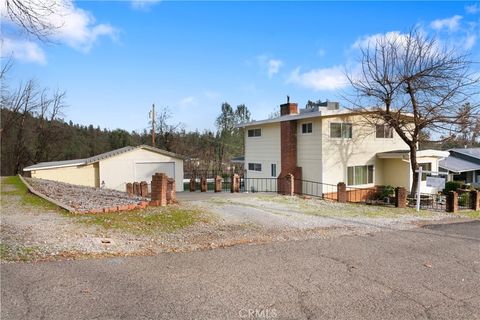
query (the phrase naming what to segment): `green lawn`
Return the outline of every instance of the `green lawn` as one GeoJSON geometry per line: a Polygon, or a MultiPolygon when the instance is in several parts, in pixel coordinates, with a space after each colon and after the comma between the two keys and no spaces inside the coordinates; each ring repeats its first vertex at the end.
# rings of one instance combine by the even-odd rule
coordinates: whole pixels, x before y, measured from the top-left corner
{"type": "Polygon", "coordinates": [[[96,214],[68,214],[73,218],[77,219],[79,222],[91,225],[96,225],[105,229],[120,230],[136,234],[145,234],[150,235],[156,232],[169,232],[188,227],[199,222],[209,222],[210,218],[198,210],[193,208],[186,208],[179,205],[170,205],[166,207],[148,207],[142,210],[96,214]]]}
{"type": "Polygon", "coordinates": [[[18,176],[10,176],[2,179],[2,188],[1,192],[2,196],[2,205],[5,200],[3,196],[7,196],[11,195],[20,197],[21,204],[28,206],[39,207],[48,210],[53,210],[61,212],[67,212],[56,205],[37,196],[29,192],[25,185],[18,176]]]}

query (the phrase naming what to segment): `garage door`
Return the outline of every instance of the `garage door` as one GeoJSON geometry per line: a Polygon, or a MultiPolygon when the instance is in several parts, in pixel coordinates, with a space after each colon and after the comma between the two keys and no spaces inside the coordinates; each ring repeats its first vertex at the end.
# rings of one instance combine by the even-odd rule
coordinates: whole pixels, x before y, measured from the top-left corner
{"type": "Polygon", "coordinates": [[[175,178],[175,162],[136,162],[135,165],[135,181],[145,181],[150,182],[154,174],[159,172],[164,173],[170,178],[175,178]]]}

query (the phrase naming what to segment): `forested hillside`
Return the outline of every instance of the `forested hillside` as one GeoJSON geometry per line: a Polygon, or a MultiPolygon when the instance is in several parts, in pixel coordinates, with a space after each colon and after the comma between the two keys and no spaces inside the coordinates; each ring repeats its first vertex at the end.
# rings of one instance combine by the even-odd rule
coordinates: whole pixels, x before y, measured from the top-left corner
{"type": "MultiPolygon", "coordinates": [[[[26,166],[43,161],[66,160],[84,158],[126,146],[130,145],[151,144],[151,134],[146,130],[140,133],[117,129],[112,131],[91,125],[85,126],[65,122],[59,118],[51,119],[28,112],[13,111],[3,108],[1,112],[1,175],[10,175],[18,173],[26,166]]],[[[226,124],[216,132],[210,131],[198,132],[200,131],[187,132],[178,125],[168,125],[165,121],[160,125],[156,135],[156,146],[163,149],[193,158],[201,170],[223,170],[231,157],[243,154],[243,134],[237,129],[233,128],[234,121],[230,121],[227,110],[227,117],[219,116],[218,125],[226,124]]],[[[190,169],[188,160],[185,164],[186,170],[190,169]]]]}

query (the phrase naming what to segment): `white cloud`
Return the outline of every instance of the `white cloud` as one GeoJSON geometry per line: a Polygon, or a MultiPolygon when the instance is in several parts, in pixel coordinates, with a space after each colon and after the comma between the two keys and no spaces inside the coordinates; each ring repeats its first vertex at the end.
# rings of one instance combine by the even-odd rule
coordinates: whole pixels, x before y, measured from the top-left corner
{"type": "Polygon", "coordinates": [[[459,27],[460,21],[463,17],[459,15],[454,15],[454,16],[450,18],[440,19],[435,20],[430,23],[431,28],[435,29],[436,30],[440,30],[445,28],[449,30],[449,31],[453,31],[455,30],[459,27]]]}
{"type": "Polygon", "coordinates": [[[326,68],[314,69],[304,73],[300,73],[300,66],[291,72],[290,76],[287,81],[287,83],[293,83],[301,86],[307,88],[312,89],[316,91],[323,90],[337,90],[345,87],[348,85],[348,81],[344,73],[344,68],[341,66],[332,66],[334,67],[326,68]]]}
{"type": "Polygon", "coordinates": [[[272,76],[278,73],[280,68],[281,67],[283,63],[281,60],[271,59],[268,62],[268,74],[269,78],[272,78],[272,76]]]}
{"type": "Polygon", "coordinates": [[[473,34],[469,34],[471,35],[466,36],[464,42],[464,48],[467,50],[471,49],[476,43],[477,37],[477,36],[473,34]]]}
{"type": "Polygon", "coordinates": [[[44,53],[42,49],[35,42],[24,40],[19,40],[7,38],[3,38],[1,45],[1,56],[4,57],[13,56],[13,58],[19,60],[19,61],[30,62],[41,64],[46,64],[46,58],[44,53]]]}
{"type": "MultiPolygon", "coordinates": [[[[263,54],[256,57],[257,62],[262,71],[267,73],[268,77],[271,78],[276,74],[278,73],[283,63],[281,60],[272,58],[265,54],[263,54]]],[[[247,61],[247,65],[251,65],[251,62],[247,61]]]]}
{"type": "Polygon", "coordinates": [[[480,5],[478,4],[473,4],[465,7],[465,11],[470,14],[475,14],[480,12],[480,5]]]}
{"type": "Polygon", "coordinates": [[[87,52],[91,49],[99,37],[106,36],[115,39],[117,30],[109,24],[96,24],[94,16],[89,12],[79,8],[76,8],[71,0],[67,0],[61,10],[52,16],[53,24],[60,26],[54,36],[56,38],[62,41],[72,47],[87,52]]]}
{"type": "MultiPolygon", "coordinates": [[[[30,1],[29,5],[35,10],[42,13],[42,22],[52,27],[51,33],[49,36],[53,42],[63,43],[80,51],[88,52],[97,41],[101,37],[105,36],[114,39],[116,38],[117,30],[109,24],[97,24],[93,15],[89,12],[80,8],[76,7],[73,0],[46,0],[42,1],[30,1]],[[53,13],[45,12],[45,6],[52,8],[53,13]]],[[[7,20],[9,15],[6,15],[4,4],[2,5],[2,20],[7,20]]]]}
{"type": "Polygon", "coordinates": [[[197,105],[197,100],[196,98],[192,96],[182,98],[179,102],[179,106],[184,108],[188,107],[192,107],[197,105]]]}
{"type": "Polygon", "coordinates": [[[155,4],[160,2],[162,0],[131,0],[131,4],[132,8],[139,10],[145,10],[149,8],[151,6],[155,4]]]}
{"type": "Polygon", "coordinates": [[[358,49],[372,47],[380,41],[383,40],[394,41],[392,40],[400,41],[404,42],[407,36],[407,35],[400,33],[402,32],[396,31],[393,31],[382,34],[383,33],[378,33],[373,35],[369,35],[359,38],[355,41],[351,47],[354,49],[358,49]]]}

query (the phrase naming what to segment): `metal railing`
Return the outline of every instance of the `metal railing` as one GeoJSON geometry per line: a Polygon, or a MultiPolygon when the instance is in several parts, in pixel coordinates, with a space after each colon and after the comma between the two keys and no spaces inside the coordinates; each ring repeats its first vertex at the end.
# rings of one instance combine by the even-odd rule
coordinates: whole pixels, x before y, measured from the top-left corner
{"type": "MultiPolygon", "coordinates": [[[[446,196],[442,194],[430,194],[420,193],[420,210],[446,211],[446,196]]],[[[407,202],[409,207],[416,207],[417,199],[417,194],[412,194],[407,197],[407,202]]]]}
{"type": "Polygon", "coordinates": [[[260,178],[240,177],[240,191],[245,192],[253,192],[251,193],[260,192],[278,192],[278,178],[260,178]]]}
{"type": "Polygon", "coordinates": [[[298,183],[301,191],[299,195],[303,195],[317,197],[324,199],[333,200],[337,200],[337,187],[336,185],[324,183],[308,180],[295,179],[294,183],[298,185],[298,183]]]}

